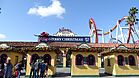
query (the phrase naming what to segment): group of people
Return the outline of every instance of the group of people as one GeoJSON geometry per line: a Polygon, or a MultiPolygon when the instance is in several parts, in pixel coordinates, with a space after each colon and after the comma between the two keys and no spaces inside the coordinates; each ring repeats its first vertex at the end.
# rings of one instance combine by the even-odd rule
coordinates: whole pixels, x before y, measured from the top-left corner
{"type": "Polygon", "coordinates": [[[28,78],[44,78],[42,77],[46,76],[46,78],[48,78],[48,63],[43,61],[44,60],[41,61],[37,60],[30,63],[31,68],[30,73],[30,77],[28,78]],[[33,74],[33,75],[32,76],[32,74],[33,74]]]}
{"type": "Polygon", "coordinates": [[[4,63],[2,63],[1,59],[0,62],[0,78],[14,78],[15,77],[20,78],[20,74],[21,70],[22,66],[21,68],[21,63],[17,63],[14,67],[12,64],[10,59],[9,59],[4,63]],[[16,77],[14,74],[15,71],[17,71],[18,75],[16,77]],[[13,72],[13,68],[15,68],[14,70],[13,72]],[[19,69],[20,69],[20,70],[19,71],[19,69]]]}
{"type": "MultiPolygon", "coordinates": [[[[23,71],[22,66],[22,62],[18,62],[18,63],[14,65],[12,64],[10,59],[8,59],[4,62],[2,62],[1,58],[0,61],[0,78],[20,78],[21,72],[22,69],[23,71]]],[[[40,61],[36,60],[36,61],[30,63],[31,68],[30,73],[30,77],[28,78],[44,78],[42,77],[46,76],[46,78],[48,78],[47,71],[48,73],[48,63],[43,61],[44,60],[40,61]]]]}

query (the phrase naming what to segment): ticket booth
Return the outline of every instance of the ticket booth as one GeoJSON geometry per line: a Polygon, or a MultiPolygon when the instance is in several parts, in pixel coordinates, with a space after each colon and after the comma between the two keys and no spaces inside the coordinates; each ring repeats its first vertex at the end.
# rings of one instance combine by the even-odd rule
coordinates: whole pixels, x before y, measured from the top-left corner
{"type": "Polygon", "coordinates": [[[20,50],[22,49],[13,48],[9,46],[6,44],[1,44],[0,47],[0,59],[2,63],[6,63],[8,58],[9,60],[10,58],[12,65],[13,63],[13,66],[19,62],[21,62],[23,59],[24,52],[22,51],[20,50]]]}
{"type": "Polygon", "coordinates": [[[71,76],[74,77],[94,77],[99,76],[99,72],[98,61],[98,56],[97,51],[96,51],[88,45],[86,44],[82,44],[78,46],[78,48],[72,49],[70,50],[72,51],[71,58],[71,76]]]}
{"type": "Polygon", "coordinates": [[[16,52],[12,51],[8,51],[4,50],[0,52],[0,58],[2,63],[6,63],[8,58],[9,60],[10,58],[12,65],[13,63],[13,66],[19,62],[21,62],[23,57],[23,54],[25,53],[16,52]]]}
{"type": "Polygon", "coordinates": [[[110,74],[114,76],[139,76],[139,70],[137,58],[137,50],[135,49],[130,49],[124,46],[125,45],[121,45],[115,48],[112,48],[109,52],[105,52],[101,55],[104,55],[104,63],[105,73],[110,74]]]}
{"type": "MultiPolygon", "coordinates": [[[[55,75],[56,71],[56,59],[57,53],[59,50],[54,48],[48,47],[33,47],[35,48],[30,48],[27,54],[27,58],[26,71],[26,76],[29,76],[30,74],[31,66],[30,65],[31,63],[37,61],[35,60],[40,60],[38,61],[43,60],[44,60],[44,63],[46,63],[47,61],[48,65],[48,76],[52,76],[55,75]]],[[[45,46],[45,43],[44,44],[45,46]]]]}

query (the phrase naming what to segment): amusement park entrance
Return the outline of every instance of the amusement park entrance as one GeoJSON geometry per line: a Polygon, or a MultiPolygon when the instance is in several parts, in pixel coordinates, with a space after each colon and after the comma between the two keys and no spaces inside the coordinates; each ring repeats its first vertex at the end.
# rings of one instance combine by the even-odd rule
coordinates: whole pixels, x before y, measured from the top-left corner
{"type": "Polygon", "coordinates": [[[71,74],[71,70],[70,72],[71,66],[71,60],[70,55],[71,57],[71,52],[69,51],[65,53],[60,52],[62,53],[57,54],[56,61],[56,75],[54,76],[61,77],[70,76],[71,74]]]}
{"type": "Polygon", "coordinates": [[[56,62],[56,66],[60,68],[60,67],[70,67],[71,63],[71,58],[70,60],[71,53],[68,52],[65,56],[63,53],[57,54],[56,62]],[[66,58],[66,64],[64,64],[64,58],[66,58]],[[64,65],[65,65],[66,66],[64,66],[64,65]]]}
{"type": "MultiPolygon", "coordinates": [[[[38,39],[40,43],[44,43],[48,45],[45,47],[51,47],[51,48],[53,47],[57,49],[58,50],[60,50],[60,52],[56,53],[56,58],[55,56],[56,60],[56,76],[63,75],[70,75],[71,71],[71,61],[73,61],[73,57],[72,59],[71,56],[72,53],[70,49],[74,47],[75,49],[77,45],[76,46],[76,42],[77,44],[86,43],[90,43],[90,37],[86,36],[70,36],[72,37],[68,36],[52,36],[47,34],[49,33],[42,32],[44,33],[40,33],[42,34],[38,36],[40,38],[38,39]]],[[[72,66],[74,65],[76,64],[72,64],[72,66]]],[[[74,61],[73,63],[75,63],[74,61]]]]}

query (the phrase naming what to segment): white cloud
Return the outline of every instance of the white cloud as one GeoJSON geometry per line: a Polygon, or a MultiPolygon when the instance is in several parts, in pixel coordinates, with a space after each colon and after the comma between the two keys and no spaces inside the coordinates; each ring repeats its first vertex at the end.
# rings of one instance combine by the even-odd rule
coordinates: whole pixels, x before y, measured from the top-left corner
{"type": "Polygon", "coordinates": [[[7,37],[3,34],[0,34],[0,39],[5,39],[7,37]]]}
{"type": "Polygon", "coordinates": [[[65,12],[65,8],[61,6],[61,4],[59,0],[52,0],[52,4],[47,7],[48,6],[40,6],[34,7],[29,9],[28,14],[33,15],[38,15],[44,17],[55,15],[60,18],[64,18],[62,16],[65,12]]]}

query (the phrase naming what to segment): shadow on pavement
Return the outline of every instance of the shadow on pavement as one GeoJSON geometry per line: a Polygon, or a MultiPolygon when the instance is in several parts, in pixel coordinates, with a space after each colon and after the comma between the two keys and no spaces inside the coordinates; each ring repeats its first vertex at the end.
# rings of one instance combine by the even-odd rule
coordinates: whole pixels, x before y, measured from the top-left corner
{"type": "Polygon", "coordinates": [[[112,75],[104,73],[100,73],[100,77],[107,77],[105,76],[109,77],[107,76],[112,76],[112,75]]]}
{"type": "Polygon", "coordinates": [[[72,75],[69,73],[59,72],[55,74],[55,77],[66,77],[72,75]]]}

